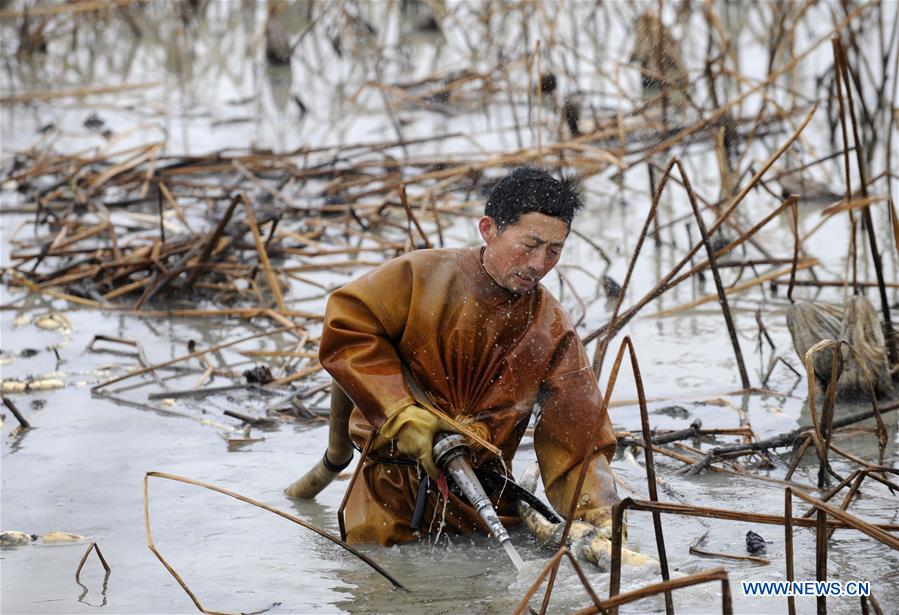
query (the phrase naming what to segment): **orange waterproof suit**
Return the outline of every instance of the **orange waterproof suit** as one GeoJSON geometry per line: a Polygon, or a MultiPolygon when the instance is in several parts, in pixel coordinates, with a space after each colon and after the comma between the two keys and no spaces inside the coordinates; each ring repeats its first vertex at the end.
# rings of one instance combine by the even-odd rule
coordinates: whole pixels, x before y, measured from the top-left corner
{"type": "MultiPolygon", "coordinates": [[[[473,465],[492,464],[497,471],[511,471],[511,462],[536,404],[543,408],[534,433],[534,443],[548,499],[557,510],[567,515],[582,463],[590,463],[576,516],[588,515],[593,523],[608,517],[607,508],[618,499],[607,463],[617,445],[606,413],[600,414],[601,397],[585,351],[561,304],[542,286],[518,296],[497,285],[481,265],[481,248],[417,250],[387,263],[332,293],[328,303],[320,348],[320,361],[356,405],[349,429],[356,439],[364,441],[391,416],[410,404],[433,405],[461,422],[477,420],[489,429],[489,441],[502,451],[505,466],[486,449],[473,454],[473,465]],[[428,398],[415,400],[415,391],[423,391],[428,398]]],[[[390,442],[371,452],[349,494],[344,521],[348,542],[392,544],[416,539],[409,525],[422,472],[416,465],[389,462],[402,457],[390,442]]],[[[448,503],[433,489],[429,490],[422,532],[437,532],[442,516],[450,532],[471,532],[482,526],[474,509],[450,490],[448,503]]],[[[517,522],[512,504],[501,497],[494,502],[504,523],[517,522]]]]}

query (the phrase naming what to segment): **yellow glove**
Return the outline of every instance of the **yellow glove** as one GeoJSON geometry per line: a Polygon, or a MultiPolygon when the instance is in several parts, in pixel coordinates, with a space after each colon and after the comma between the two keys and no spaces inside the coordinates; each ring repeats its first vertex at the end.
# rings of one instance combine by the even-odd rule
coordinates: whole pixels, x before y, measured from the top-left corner
{"type": "Polygon", "coordinates": [[[409,405],[390,417],[381,427],[378,437],[385,439],[374,442],[372,446],[379,447],[387,440],[395,438],[397,442],[397,447],[399,451],[419,461],[430,476],[436,479],[438,474],[433,458],[433,447],[435,435],[440,432],[457,432],[455,428],[447,422],[425,409],[415,405],[409,405]]]}

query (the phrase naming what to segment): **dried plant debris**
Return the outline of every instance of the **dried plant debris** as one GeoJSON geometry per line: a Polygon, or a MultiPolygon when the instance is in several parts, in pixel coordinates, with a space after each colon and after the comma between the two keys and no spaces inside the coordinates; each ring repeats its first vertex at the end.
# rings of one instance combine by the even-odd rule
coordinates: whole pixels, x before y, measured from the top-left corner
{"type": "Polygon", "coordinates": [[[26,545],[33,541],[37,540],[38,536],[35,534],[29,534],[19,531],[12,530],[0,532],[0,547],[14,547],[26,545]]]}
{"type": "Polygon", "coordinates": [[[0,391],[5,394],[27,393],[37,391],[45,391],[55,389],[63,388],[67,385],[64,380],[57,378],[37,378],[29,380],[9,379],[0,380],[0,391]]]}
{"type": "MultiPolygon", "coordinates": [[[[846,340],[858,352],[858,358],[845,347],[841,347],[843,362],[842,372],[838,377],[838,393],[843,396],[866,395],[869,377],[878,395],[889,395],[893,389],[883,325],[872,303],[863,295],[853,295],[843,310],[828,304],[801,301],[791,305],[787,311],[787,323],[798,357],[804,362],[807,352],[816,344],[826,339],[846,340]]],[[[832,378],[832,350],[826,350],[816,354],[814,361],[815,375],[826,385],[832,378]]]]}
{"type": "Polygon", "coordinates": [[[84,541],[85,537],[77,534],[60,531],[54,531],[48,532],[42,535],[30,534],[19,531],[4,531],[0,533],[0,547],[14,547],[23,546],[39,540],[44,544],[53,544],[72,543],[84,541]]]}

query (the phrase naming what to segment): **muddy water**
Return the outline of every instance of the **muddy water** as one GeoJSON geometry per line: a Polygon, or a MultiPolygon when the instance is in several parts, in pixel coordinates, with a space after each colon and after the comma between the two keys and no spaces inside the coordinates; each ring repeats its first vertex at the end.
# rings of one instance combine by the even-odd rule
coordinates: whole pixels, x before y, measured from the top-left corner
{"type": "MultiPolygon", "coordinates": [[[[314,502],[292,502],[281,489],[321,457],[327,426],[314,420],[250,434],[263,440],[230,448],[224,437],[238,424],[221,413],[227,409],[260,413],[277,398],[258,392],[240,391],[166,404],[150,394],[193,387],[204,368],[197,362],[184,364],[187,371],[160,371],[164,386],[147,377],[111,387],[115,400],[90,395],[90,386],[138,364],[136,356],[86,350],[96,333],[140,340],[150,363],[185,354],[190,339],[205,347],[259,331],[254,324],[148,319],[84,310],[51,298],[27,297],[3,286],[2,304],[21,299],[18,309],[0,311],[4,379],[63,372],[64,389],[12,398],[35,427],[20,438],[9,437],[17,422],[8,412],[2,435],[2,528],[38,533],[57,529],[81,534],[98,543],[113,570],[107,581],[92,554],[78,585],[73,574],[86,545],[30,545],[0,552],[3,613],[74,613],[101,606],[109,612],[138,613],[194,612],[190,599],[145,546],[142,479],[152,469],[218,484],[292,513],[321,528],[337,533],[336,513],[346,482],[333,484],[314,502]],[[48,311],[64,311],[72,325],[69,333],[40,330],[33,321],[48,311]]],[[[34,91],[93,85],[159,82],[150,89],[31,105],[3,106],[1,119],[4,169],[15,151],[51,141],[59,152],[106,147],[108,142],[82,125],[95,112],[120,139],[113,149],[163,140],[169,154],[200,153],[251,146],[286,151],[298,146],[393,139],[396,135],[380,98],[367,90],[348,103],[377,69],[389,77],[422,75],[432,69],[467,65],[466,36],[454,29],[440,52],[436,41],[406,36],[388,13],[383,38],[405,42],[383,67],[349,47],[336,58],[325,36],[311,35],[288,68],[274,69],[263,62],[259,43],[265,15],[261,5],[211,4],[202,17],[183,23],[158,6],[136,20],[143,36],[134,38],[124,20],[79,24],[78,33],[52,40],[48,55],[17,60],[5,22],[3,90],[34,91]],[[57,131],[36,133],[51,122],[57,131]],[[303,116],[293,94],[308,108],[303,116]]],[[[283,519],[234,500],[191,486],[152,478],[149,493],[152,530],[158,547],[208,609],[236,612],[474,612],[507,613],[514,608],[550,555],[521,529],[511,535],[527,566],[518,576],[498,545],[483,537],[452,537],[433,544],[362,548],[412,590],[400,592],[336,546],[283,519]]],[[[772,395],[733,395],[740,383],[717,303],[712,302],[677,316],[634,320],[626,329],[637,347],[655,428],[682,428],[698,417],[705,427],[734,427],[747,422],[761,439],[809,423],[806,382],[779,365],[766,385],[772,395]]],[[[672,567],[686,573],[726,565],[737,613],[783,612],[784,599],[744,597],[739,581],[784,579],[784,541],[781,527],[664,517],[667,551],[672,567]],[[689,555],[690,543],[708,529],[707,550],[741,554],[749,528],[767,538],[770,566],[689,555]]],[[[576,228],[604,246],[614,261],[608,273],[620,282],[648,206],[646,173],[634,169],[618,184],[608,172],[588,182],[588,207],[576,228]]],[[[690,479],[676,474],[680,463],[658,458],[661,498],[701,505],[782,514],[784,493],[780,485],[710,472],[690,479]]],[[[448,115],[402,109],[405,138],[462,130],[470,136],[410,149],[411,155],[472,151],[474,143],[491,151],[515,149],[518,140],[509,106],[491,105],[490,110],[448,115]]],[[[899,603],[899,556],[861,534],[841,530],[830,543],[829,576],[837,580],[868,579],[887,613],[899,603]]],[[[732,304],[752,384],[759,384],[772,352],[757,353],[757,308],[778,350],[800,371],[784,323],[786,299],[767,290],[741,294],[732,304]]],[[[626,305],[643,294],[681,257],[688,242],[681,222],[663,233],[662,245],[646,244],[626,305]]],[[[842,220],[829,222],[804,246],[833,278],[844,275],[847,232],[842,220]]],[[[582,299],[589,301],[599,292],[594,281],[576,267],[596,272],[603,267],[590,245],[572,237],[561,264],[582,299]]],[[[899,523],[899,506],[885,488],[872,483],[852,505],[852,512],[874,522],[899,523]]],[[[615,429],[639,429],[631,371],[625,367],[613,396],[615,429]]],[[[720,608],[720,588],[708,584],[675,593],[680,612],[717,612],[720,608]]],[[[694,148],[684,157],[699,192],[717,198],[714,156],[694,148]]],[[[590,601],[565,564],[551,606],[560,612],[584,606],[590,601]]],[[[613,462],[622,494],[646,498],[644,471],[621,457],[613,462]]],[[[795,531],[796,578],[814,579],[814,533],[795,531]]],[[[687,282],[646,308],[647,313],[679,305],[714,290],[710,280],[704,288],[687,282]]],[[[629,545],[650,555],[656,551],[648,515],[630,517],[629,545]]],[[[787,220],[762,233],[759,240],[776,255],[790,256],[787,220]]],[[[628,53],[620,9],[610,9],[605,25],[620,41],[602,52],[621,59],[628,53]]],[[[873,460],[877,452],[873,433],[860,433],[839,441],[846,450],[873,460]]],[[[585,333],[608,320],[611,307],[600,300],[589,302],[580,330],[585,333]]],[[[689,211],[682,192],[674,190],[662,201],[662,221],[667,222],[689,211]]],[[[554,274],[545,282],[577,319],[584,309],[554,274]]],[[[447,233],[449,246],[475,242],[473,223],[461,219],[447,233]]],[[[829,152],[823,120],[816,120],[806,133],[809,149],[829,152]]],[[[2,216],[3,266],[10,264],[9,237],[25,216],[2,216]]],[[[899,444],[895,414],[890,419],[885,464],[897,467],[899,444]]],[[[215,356],[216,363],[239,371],[253,364],[230,348],[215,356]]],[[[745,202],[752,221],[774,206],[771,198],[753,193],[745,202]]],[[[803,233],[820,221],[819,205],[803,203],[800,222],[803,233]]],[[[817,468],[810,454],[795,475],[798,483],[815,483],[817,468]]],[[[857,598],[831,598],[831,612],[857,613],[857,598]]],[[[285,347],[289,339],[276,337],[240,346],[240,350],[285,347]]],[[[585,567],[598,594],[607,593],[608,575],[585,567]]],[[[661,599],[650,599],[626,609],[632,613],[663,610],[661,599]]],[[[758,145],[751,156],[762,161],[785,134],[758,145]]],[[[814,174],[841,192],[837,167],[814,174]]],[[[656,581],[624,573],[624,591],[656,581]]],[[[514,463],[520,469],[535,456],[528,440],[514,463]]],[[[287,15],[295,34],[306,28],[300,11],[287,15]]],[[[15,191],[2,191],[3,207],[22,204],[15,191]]],[[[807,40],[826,33],[826,25],[810,21],[807,40]]],[[[814,599],[798,599],[799,612],[814,612],[814,599]]],[[[747,71],[753,72],[751,36],[746,36],[747,71]]],[[[345,273],[321,275],[323,283],[340,283],[345,273]]],[[[782,478],[784,463],[759,475],[782,478]]],[[[495,34],[499,42],[515,28],[508,23],[495,34]]],[[[819,296],[837,302],[842,291],[833,289],[819,296]]],[[[303,303],[303,309],[322,310],[323,300],[303,303]]],[[[888,277],[898,279],[895,259],[887,263],[888,277]]],[[[853,469],[839,461],[834,468],[842,475],[853,469]]],[[[873,280],[873,271],[863,266],[859,277],[873,280]]],[[[577,71],[593,74],[583,57],[577,71]]],[[[229,384],[232,379],[216,378],[209,386],[229,384]]],[[[516,112],[523,118],[528,110],[523,99],[516,112]]],[[[865,409],[846,403],[840,413],[865,409]]],[[[809,289],[797,289],[797,296],[814,297],[809,289]]],[[[523,130],[525,145],[537,136],[523,130]]]]}

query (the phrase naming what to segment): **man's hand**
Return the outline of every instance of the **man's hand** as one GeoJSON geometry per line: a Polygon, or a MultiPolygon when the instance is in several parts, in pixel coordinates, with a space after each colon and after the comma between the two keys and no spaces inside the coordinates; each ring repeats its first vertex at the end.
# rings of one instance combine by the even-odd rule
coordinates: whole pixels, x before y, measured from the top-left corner
{"type": "MultiPolygon", "coordinates": [[[[433,460],[433,447],[435,435],[440,432],[457,432],[453,426],[428,410],[415,405],[409,405],[390,417],[381,427],[378,436],[387,440],[395,438],[397,442],[397,447],[399,451],[419,461],[430,476],[435,479],[439,476],[433,460]]],[[[380,446],[381,442],[375,441],[374,446],[380,446]]]]}

